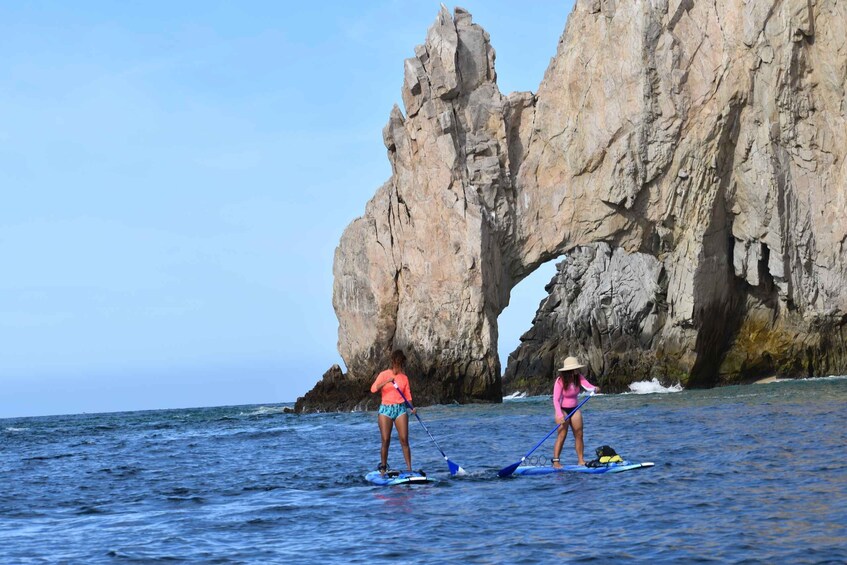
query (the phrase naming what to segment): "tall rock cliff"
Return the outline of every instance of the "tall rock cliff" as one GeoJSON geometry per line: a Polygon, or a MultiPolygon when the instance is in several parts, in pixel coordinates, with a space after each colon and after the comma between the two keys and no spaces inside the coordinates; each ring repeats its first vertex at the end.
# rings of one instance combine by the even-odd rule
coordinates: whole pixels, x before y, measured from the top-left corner
{"type": "Polygon", "coordinates": [[[383,134],[394,174],[369,203],[364,216],[354,221],[345,231],[335,254],[333,303],[339,319],[339,350],[347,366],[350,378],[372,379],[376,371],[385,366],[392,349],[400,347],[407,353],[416,398],[426,402],[500,401],[500,367],[497,355],[497,317],[508,299],[509,285],[503,285],[505,235],[511,231],[515,217],[513,178],[523,154],[514,150],[530,134],[521,117],[534,101],[531,93],[502,97],[495,83],[494,54],[487,33],[459,8],[453,17],[443,9],[427,35],[426,44],[415,48],[415,56],[405,61],[403,96],[406,113],[395,107],[383,134]]]}
{"type": "MultiPolygon", "coordinates": [[[[394,173],[343,235],[335,256],[333,301],[339,320],[339,348],[352,380],[369,380],[396,346],[410,353],[413,382],[426,402],[499,400],[501,392],[497,354],[497,316],[508,304],[510,289],[542,263],[565,256],[578,256],[585,245],[608,257],[607,271],[616,254],[643,258],[658,275],[654,297],[644,299],[656,308],[647,340],[621,330],[608,336],[630,336],[599,349],[592,365],[602,383],[622,358],[632,380],[664,370],[691,386],[709,386],[759,373],[816,374],[847,370],[845,266],[846,210],[847,5],[836,0],[767,0],[748,2],[677,0],[579,0],[537,93],[500,94],[495,84],[494,55],[487,35],[464,10],[441,11],[424,44],[405,63],[404,114],[396,106],[383,133],[394,173]]],[[[510,376],[522,378],[544,368],[527,363],[510,376]]],[[[318,396],[306,396],[298,406],[304,410],[321,408],[318,396]]],[[[618,275],[599,269],[598,288],[618,275]]],[[[561,327],[552,324],[549,338],[561,342],[561,327]]],[[[578,350],[586,335],[570,334],[578,350]]]]}

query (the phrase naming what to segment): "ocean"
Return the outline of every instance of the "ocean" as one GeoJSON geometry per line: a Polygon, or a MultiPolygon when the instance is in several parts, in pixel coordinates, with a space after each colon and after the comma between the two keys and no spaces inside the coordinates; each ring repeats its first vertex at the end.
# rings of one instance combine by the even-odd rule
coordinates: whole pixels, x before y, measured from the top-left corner
{"type": "MultiPolygon", "coordinates": [[[[454,478],[430,438],[413,417],[409,423],[414,464],[437,481],[426,485],[378,487],[362,478],[380,462],[376,412],[299,415],[286,413],[284,404],[5,419],[0,422],[0,563],[392,563],[604,563],[608,562],[847,563],[847,377],[826,378],[690,391],[643,383],[630,394],[594,396],[583,408],[587,461],[599,445],[610,445],[630,461],[655,461],[655,467],[612,475],[554,475],[498,479],[495,471],[518,461],[554,427],[550,397],[510,399],[502,404],[422,407],[418,413],[448,457],[469,472],[454,478]]],[[[402,469],[402,456],[395,436],[388,463],[402,469]]],[[[563,449],[563,463],[576,463],[571,436],[563,449]]],[[[551,458],[552,437],[530,457],[551,458]]]]}

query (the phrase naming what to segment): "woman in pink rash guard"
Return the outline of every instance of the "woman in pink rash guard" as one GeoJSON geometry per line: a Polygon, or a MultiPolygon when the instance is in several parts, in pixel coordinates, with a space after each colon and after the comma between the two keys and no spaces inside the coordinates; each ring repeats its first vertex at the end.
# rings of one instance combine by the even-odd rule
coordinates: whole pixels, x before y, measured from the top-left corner
{"type": "Polygon", "coordinates": [[[577,410],[566,420],[567,415],[573,412],[578,403],[577,397],[581,389],[592,390],[599,393],[599,388],[586,380],[577,370],[585,367],[574,357],[567,357],[555,381],[553,393],[553,400],[557,424],[561,424],[558,430],[558,435],[554,446],[552,464],[553,468],[561,468],[560,456],[567,433],[568,425],[572,428],[575,441],[575,448],[578,459],[578,465],[584,465],[583,421],[581,411],[577,410]]]}

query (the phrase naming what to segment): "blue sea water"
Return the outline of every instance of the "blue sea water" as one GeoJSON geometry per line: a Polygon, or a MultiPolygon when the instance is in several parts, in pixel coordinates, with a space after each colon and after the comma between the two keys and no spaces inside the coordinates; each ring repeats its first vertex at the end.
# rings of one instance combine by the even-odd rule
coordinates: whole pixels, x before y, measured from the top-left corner
{"type": "MultiPolygon", "coordinates": [[[[587,459],[595,447],[607,443],[631,461],[655,461],[655,467],[613,475],[555,475],[498,479],[495,471],[517,461],[554,426],[549,396],[496,404],[424,407],[418,412],[447,455],[470,473],[451,479],[446,463],[414,417],[410,423],[414,466],[425,470],[438,482],[406,487],[376,487],[362,480],[378,463],[379,444],[375,412],[298,415],[283,413],[283,405],[206,408],[0,420],[0,563],[146,563],[162,561],[208,563],[359,563],[412,561],[426,563],[513,563],[590,562],[847,563],[847,379],[838,377],[698,391],[594,396],[583,408],[587,459]]],[[[401,468],[402,457],[395,438],[388,461],[401,468]]],[[[571,437],[562,452],[569,464],[575,460],[571,437]]],[[[533,455],[550,457],[552,438],[533,455]]]]}

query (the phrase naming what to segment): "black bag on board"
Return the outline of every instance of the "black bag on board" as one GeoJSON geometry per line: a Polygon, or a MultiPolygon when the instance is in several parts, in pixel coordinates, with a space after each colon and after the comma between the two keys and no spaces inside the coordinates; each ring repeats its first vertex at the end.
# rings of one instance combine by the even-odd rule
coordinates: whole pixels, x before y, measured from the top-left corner
{"type": "Polygon", "coordinates": [[[610,464],[623,462],[622,456],[621,458],[612,447],[607,445],[603,445],[595,450],[597,458],[586,463],[586,467],[598,467],[607,466],[610,464]]]}

